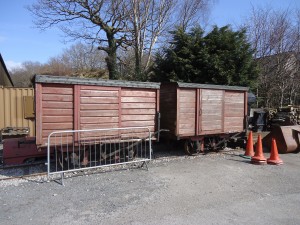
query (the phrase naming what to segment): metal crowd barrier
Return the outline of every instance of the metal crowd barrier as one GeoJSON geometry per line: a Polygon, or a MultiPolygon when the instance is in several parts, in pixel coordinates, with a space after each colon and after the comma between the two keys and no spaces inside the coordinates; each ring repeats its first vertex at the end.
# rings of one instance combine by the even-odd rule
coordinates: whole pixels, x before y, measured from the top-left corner
{"type": "Polygon", "coordinates": [[[145,165],[147,166],[146,162],[151,160],[152,155],[151,140],[151,133],[149,127],[130,127],[126,128],[97,129],[83,130],[69,130],[52,132],[48,137],[47,150],[47,164],[48,180],[49,182],[54,175],[61,175],[61,181],[63,185],[64,173],[71,172],[80,171],[109,166],[142,162],[142,166],[145,165]]]}

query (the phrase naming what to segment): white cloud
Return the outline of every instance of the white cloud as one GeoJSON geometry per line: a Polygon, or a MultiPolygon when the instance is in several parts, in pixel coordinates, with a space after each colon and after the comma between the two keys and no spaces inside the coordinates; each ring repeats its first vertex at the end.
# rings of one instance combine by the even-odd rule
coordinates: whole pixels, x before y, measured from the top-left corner
{"type": "Polygon", "coordinates": [[[16,62],[9,60],[4,62],[6,63],[5,64],[8,70],[11,71],[14,69],[22,68],[23,67],[21,62],[16,62]]]}

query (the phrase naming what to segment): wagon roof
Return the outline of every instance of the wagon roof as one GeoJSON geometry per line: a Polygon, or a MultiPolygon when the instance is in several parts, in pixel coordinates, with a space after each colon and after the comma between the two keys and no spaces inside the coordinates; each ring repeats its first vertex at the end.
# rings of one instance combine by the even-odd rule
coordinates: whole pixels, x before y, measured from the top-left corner
{"type": "Polygon", "coordinates": [[[193,88],[210,89],[228,90],[248,91],[250,89],[247,87],[237,86],[219,85],[206,84],[192,83],[174,82],[177,83],[178,87],[183,88],[193,88]]]}
{"type": "Polygon", "coordinates": [[[119,80],[109,80],[90,78],[84,78],[72,77],[60,76],[40,75],[36,75],[35,78],[35,82],[38,83],[46,83],[67,84],[72,84],[93,85],[105,86],[120,87],[127,87],[140,88],[159,89],[160,87],[160,83],[148,82],[127,81],[119,80]]]}

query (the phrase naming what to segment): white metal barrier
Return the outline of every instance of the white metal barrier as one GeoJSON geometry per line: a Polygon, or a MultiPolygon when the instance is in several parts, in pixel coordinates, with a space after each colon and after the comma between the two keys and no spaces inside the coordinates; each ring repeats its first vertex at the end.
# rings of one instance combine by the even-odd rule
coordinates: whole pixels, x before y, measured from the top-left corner
{"type": "Polygon", "coordinates": [[[142,167],[147,161],[151,160],[152,155],[151,140],[151,133],[149,127],[130,127],[126,128],[97,129],[85,130],[69,130],[52,132],[48,137],[47,149],[48,153],[47,158],[48,181],[51,175],[60,174],[63,182],[64,173],[69,172],[80,171],[114,165],[142,162],[142,167]]]}

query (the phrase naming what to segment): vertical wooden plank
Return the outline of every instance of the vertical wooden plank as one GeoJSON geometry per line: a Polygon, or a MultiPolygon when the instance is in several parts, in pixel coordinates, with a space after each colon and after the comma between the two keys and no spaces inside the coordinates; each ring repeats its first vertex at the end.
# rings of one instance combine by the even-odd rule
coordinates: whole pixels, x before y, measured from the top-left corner
{"type": "Polygon", "coordinates": [[[199,135],[199,113],[200,107],[199,109],[200,103],[199,105],[200,101],[199,103],[200,99],[200,90],[198,87],[196,90],[196,114],[195,118],[196,116],[195,121],[196,121],[195,132],[196,135],[199,135]]]}
{"type": "Polygon", "coordinates": [[[179,134],[179,127],[180,115],[179,111],[180,113],[180,103],[179,105],[180,100],[179,102],[180,91],[179,87],[177,87],[176,94],[176,116],[177,114],[176,119],[176,136],[180,135],[179,134]]]}
{"type": "MultiPolygon", "coordinates": [[[[156,108],[155,123],[155,128],[157,132],[160,128],[160,126],[159,128],[160,120],[159,123],[158,124],[158,119],[159,121],[161,117],[160,118],[158,114],[160,113],[160,101],[159,103],[160,97],[159,99],[160,94],[160,90],[158,89],[157,88],[156,95],[156,108]]],[[[159,142],[159,139],[158,140],[159,142]]]]}
{"type": "Polygon", "coordinates": [[[120,86],[118,89],[118,127],[121,128],[122,128],[122,89],[120,86]]]}
{"type": "MultiPolygon", "coordinates": [[[[80,130],[81,128],[80,110],[80,95],[81,85],[74,85],[73,88],[73,98],[74,106],[73,111],[74,109],[73,116],[74,116],[73,121],[74,130],[80,130]]],[[[77,132],[74,136],[74,141],[77,142],[78,140],[78,134],[77,132]]]]}
{"type": "Polygon", "coordinates": [[[40,83],[36,83],[35,86],[35,98],[36,106],[35,110],[36,122],[36,144],[38,145],[42,145],[42,118],[43,114],[42,107],[42,86],[40,83]]]}
{"type": "Polygon", "coordinates": [[[202,89],[199,89],[199,120],[198,124],[199,123],[198,129],[198,133],[199,135],[202,131],[202,89]]]}
{"type": "Polygon", "coordinates": [[[159,112],[160,110],[159,105],[160,107],[160,97],[159,99],[160,94],[160,90],[158,89],[157,88],[156,95],[156,112],[159,112]]]}
{"type": "MultiPolygon", "coordinates": [[[[35,118],[34,120],[30,120],[29,122],[30,126],[30,130],[31,136],[36,136],[35,131],[35,118]]],[[[31,97],[32,95],[34,98],[34,88],[29,89],[30,91],[29,92],[31,97]]],[[[36,117],[36,112],[35,115],[36,117]]]]}
{"type": "Polygon", "coordinates": [[[225,90],[223,90],[222,95],[222,116],[221,121],[222,119],[221,123],[222,129],[221,127],[222,131],[223,132],[224,132],[225,124],[225,90]]]}

